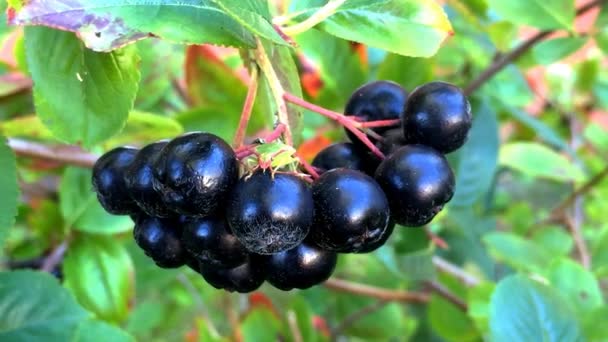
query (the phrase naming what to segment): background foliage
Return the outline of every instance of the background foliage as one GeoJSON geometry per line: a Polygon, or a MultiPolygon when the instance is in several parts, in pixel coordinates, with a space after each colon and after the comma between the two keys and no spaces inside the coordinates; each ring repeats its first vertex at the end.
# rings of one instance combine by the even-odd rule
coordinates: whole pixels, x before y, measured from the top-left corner
{"type": "MultiPolygon", "coordinates": [[[[0,340],[93,341],[169,340],[320,341],[342,338],[352,340],[479,341],[608,341],[606,294],[608,290],[608,162],[608,8],[603,1],[545,0],[345,0],[271,1],[195,0],[159,1],[1,0],[0,28],[0,340]],[[159,270],[131,241],[132,220],[105,214],[91,190],[89,167],[95,155],[121,144],[141,145],[192,130],[206,130],[232,140],[250,80],[247,70],[257,62],[262,70],[249,135],[269,130],[280,105],[269,70],[259,60],[265,56],[283,89],[332,110],[341,111],[352,90],[375,78],[394,80],[410,91],[429,80],[445,80],[465,88],[474,108],[474,123],[467,145],[448,157],[457,174],[457,193],[447,208],[425,229],[397,228],[386,246],[370,255],[343,255],[331,282],[305,291],[278,292],[267,286],[250,295],[228,294],[211,288],[189,269],[159,270]],[[294,40],[284,39],[273,24],[294,40]]],[[[331,141],[344,139],[342,128],[310,112],[287,107],[300,154],[309,158],[331,141]]]]}

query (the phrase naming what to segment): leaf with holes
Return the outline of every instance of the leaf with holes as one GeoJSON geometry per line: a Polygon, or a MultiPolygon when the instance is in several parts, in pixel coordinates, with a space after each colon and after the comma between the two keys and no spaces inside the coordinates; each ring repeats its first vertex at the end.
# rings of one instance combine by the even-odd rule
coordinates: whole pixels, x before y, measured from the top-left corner
{"type": "Polygon", "coordinates": [[[83,40],[87,47],[96,51],[110,51],[137,40],[153,36],[185,44],[198,44],[209,43],[213,44],[254,47],[255,43],[252,33],[219,6],[215,0],[182,0],[178,2],[170,0],[160,0],[156,1],[140,0],[131,1],[107,0],[90,1],[78,0],[10,0],[9,22],[14,25],[42,25],[74,32],[83,40]]]}
{"type": "Polygon", "coordinates": [[[34,83],[34,95],[36,110],[43,123],[51,130],[56,137],[70,143],[82,143],[88,147],[103,141],[118,132],[124,126],[129,112],[132,108],[137,90],[140,75],[137,66],[139,58],[133,46],[110,53],[101,53],[88,50],[73,34],[42,27],[28,27],[25,31],[27,63],[34,83]]]}

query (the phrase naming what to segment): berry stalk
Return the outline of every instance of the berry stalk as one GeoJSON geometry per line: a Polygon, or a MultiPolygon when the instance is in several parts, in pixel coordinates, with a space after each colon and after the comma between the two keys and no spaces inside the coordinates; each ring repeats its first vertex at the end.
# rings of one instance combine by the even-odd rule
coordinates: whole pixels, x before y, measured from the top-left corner
{"type": "Polygon", "coordinates": [[[374,145],[364,133],[360,131],[361,123],[351,119],[341,114],[313,104],[289,93],[284,93],[283,97],[286,101],[317,113],[329,118],[337,122],[353,133],[358,138],[370,149],[370,151],[383,160],[385,158],[384,154],[374,145]]]}
{"type": "MultiPolygon", "coordinates": [[[[263,143],[267,143],[272,142],[280,138],[287,128],[286,124],[279,123],[271,133],[261,139],[263,143]]],[[[239,160],[247,157],[251,155],[255,154],[255,148],[258,144],[252,144],[243,146],[235,150],[236,155],[239,160]]]]}
{"type": "Polygon", "coordinates": [[[236,132],[233,145],[236,149],[242,146],[244,141],[247,129],[251,116],[253,107],[257,93],[258,83],[258,70],[257,65],[253,65],[251,72],[251,78],[246,97],[241,114],[238,128],[236,132]]]}

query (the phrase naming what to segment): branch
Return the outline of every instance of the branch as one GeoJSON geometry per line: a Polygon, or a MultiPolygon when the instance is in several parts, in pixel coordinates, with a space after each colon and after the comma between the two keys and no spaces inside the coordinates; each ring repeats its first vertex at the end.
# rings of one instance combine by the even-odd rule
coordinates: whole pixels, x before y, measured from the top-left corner
{"type": "Polygon", "coordinates": [[[460,280],[465,286],[470,287],[477,286],[481,281],[474,276],[468,273],[459,267],[438,256],[433,256],[432,261],[436,268],[440,271],[453,276],[460,280]]]}
{"type": "Polygon", "coordinates": [[[67,241],[64,241],[53,250],[49,255],[45,257],[40,268],[43,271],[47,272],[51,272],[62,262],[65,252],[67,251],[68,245],[67,241]]]}
{"type": "Polygon", "coordinates": [[[437,294],[453,304],[461,310],[466,312],[468,309],[466,302],[465,302],[454,294],[448,289],[440,283],[433,281],[428,281],[424,284],[437,294]]]}
{"type": "MultiPolygon", "coordinates": [[[[556,30],[548,30],[544,31],[540,31],[522,43],[517,47],[496,60],[483,72],[468,85],[464,90],[465,95],[469,96],[478,89],[506,66],[520,57],[531,48],[554,32],[556,30]]],[[[595,0],[582,7],[577,10],[576,15],[579,16],[600,5],[607,0],[595,0]]]]}
{"type": "Polygon", "coordinates": [[[59,162],[59,163],[78,166],[88,168],[92,168],[98,157],[97,155],[89,153],[74,145],[60,145],[50,146],[40,143],[14,138],[8,139],[8,144],[18,156],[36,158],[59,162]]]}
{"type": "Polygon", "coordinates": [[[351,282],[339,279],[334,278],[327,280],[324,284],[324,286],[332,290],[354,294],[374,298],[381,300],[414,303],[426,303],[429,299],[429,295],[421,292],[410,292],[406,291],[390,290],[373,286],[351,282]]]}
{"type": "Polygon", "coordinates": [[[350,314],[346,317],[331,331],[331,335],[334,339],[338,336],[345,330],[352,325],[357,321],[370,314],[371,314],[387,305],[391,301],[383,300],[378,300],[350,314]]]}

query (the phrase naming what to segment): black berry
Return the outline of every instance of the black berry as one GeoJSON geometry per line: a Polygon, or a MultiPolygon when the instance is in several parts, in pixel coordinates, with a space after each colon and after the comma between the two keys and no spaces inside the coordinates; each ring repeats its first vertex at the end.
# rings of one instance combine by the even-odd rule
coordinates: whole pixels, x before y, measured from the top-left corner
{"type": "Polygon", "coordinates": [[[388,227],[390,219],[389,205],[386,196],[374,179],[360,172],[346,169],[335,169],[322,174],[313,185],[313,196],[315,204],[315,220],[311,234],[314,242],[325,249],[342,252],[357,252],[364,249],[369,245],[378,242],[384,235],[388,227]]]}
{"type": "Polygon", "coordinates": [[[227,224],[224,218],[216,217],[207,217],[203,218],[191,218],[185,225],[182,235],[182,243],[186,250],[200,262],[213,266],[222,267],[234,267],[244,263],[247,259],[248,252],[235,236],[230,232],[227,224]]]}
{"type": "Polygon", "coordinates": [[[238,179],[238,163],[233,150],[224,140],[212,134],[196,132],[188,134],[175,138],[163,148],[158,159],[155,164],[155,189],[161,193],[164,201],[169,208],[181,214],[195,216],[205,216],[213,213],[223,206],[232,187],[238,179]]]}
{"type": "Polygon", "coordinates": [[[381,236],[376,242],[366,244],[360,249],[355,252],[357,253],[368,253],[372,252],[381,247],[385,244],[393,232],[394,230],[395,225],[394,221],[391,220],[388,225],[387,228],[381,236]]]}
{"type": "MultiPolygon", "coordinates": [[[[403,111],[408,95],[406,91],[399,85],[390,81],[376,81],[364,85],[353,92],[346,105],[344,113],[348,116],[354,116],[361,121],[369,121],[399,119],[402,117],[403,111]]],[[[359,146],[364,146],[356,136],[351,131],[345,130],[351,141],[359,146]]],[[[373,128],[373,131],[380,134],[391,128],[399,127],[399,125],[392,127],[381,127],[373,128]]]]}
{"type": "Polygon", "coordinates": [[[455,183],[454,175],[447,161],[443,155],[429,147],[421,145],[409,145],[399,149],[381,163],[376,172],[376,179],[386,194],[391,207],[391,215],[396,223],[407,226],[420,226],[430,222],[433,218],[453,196],[455,183]]]}
{"type": "Polygon", "coordinates": [[[344,168],[368,172],[376,166],[378,165],[373,165],[371,158],[365,151],[351,143],[345,142],[341,143],[336,143],[329,146],[320,151],[315,157],[312,162],[313,166],[325,171],[337,168],[344,168]]]}
{"type": "Polygon", "coordinates": [[[393,153],[394,151],[407,144],[403,134],[403,130],[400,128],[394,128],[383,132],[382,136],[385,140],[376,142],[376,146],[387,156],[393,153]]]}
{"type": "Polygon", "coordinates": [[[328,279],[332,274],[337,262],[337,255],[335,252],[324,250],[312,244],[303,243],[292,249],[275,254],[269,257],[267,263],[267,280],[274,286],[279,289],[287,291],[295,288],[302,289],[306,289],[318,284],[328,279]]]}
{"type": "Polygon", "coordinates": [[[431,82],[417,88],[410,94],[406,104],[403,120],[404,136],[409,143],[416,143],[429,146],[443,153],[449,153],[461,147],[465,142],[472,124],[472,117],[470,104],[461,89],[448,83],[440,82],[431,82]]]}
{"type": "Polygon", "coordinates": [[[200,272],[204,279],[211,285],[217,289],[223,289],[230,292],[248,293],[256,290],[263,284],[266,274],[264,265],[265,265],[264,257],[257,255],[251,254],[246,262],[238,266],[231,268],[220,268],[202,263],[200,263],[200,272]]]}
{"type": "Polygon", "coordinates": [[[299,244],[307,235],[312,223],[314,206],[310,189],[304,181],[294,175],[278,173],[273,176],[268,172],[258,171],[250,176],[246,176],[237,183],[227,207],[227,220],[232,231],[249,251],[260,254],[271,254],[290,249],[299,244]]]}
{"type": "Polygon", "coordinates": [[[170,215],[170,211],[166,206],[163,201],[161,194],[154,189],[154,164],[158,157],[162,149],[167,143],[167,141],[160,141],[148,145],[141,149],[136,155],[133,161],[126,171],[125,178],[125,182],[127,190],[133,199],[138,205],[142,211],[151,216],[162,217],[166,217],[170,215]]]}
{"type": "Polygon", "coordinates": [[[127,215],[139,212],[139,208],[130,195],[127,189],[124,179],[125,171],[133,161],[138,151],[137,149],[126,147],[118,147],[106,153],[97,160],[93,168],[92,179],[92,183],[100,203],[107,212],[117,215],[127,215]]]}
{"type": "Polygon", "coordinates": [[[187,254],[181,243],[180,238],[182,228],[178,220],[174,219],[166,219],[151,217],[139,216],[135,225],[133,233],[135,240],[138,245],[144,252],[148,256],[160,267],[165,268],[178,268],[186,263],[187,254]]]}

